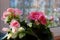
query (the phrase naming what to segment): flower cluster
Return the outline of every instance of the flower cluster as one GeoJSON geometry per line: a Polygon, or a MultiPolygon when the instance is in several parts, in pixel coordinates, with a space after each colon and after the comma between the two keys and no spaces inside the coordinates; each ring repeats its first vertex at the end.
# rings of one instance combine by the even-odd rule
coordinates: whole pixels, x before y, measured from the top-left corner
{"type": "Polygon", "coordinates": [[[4,19],[12,13],[14,13],[14,15],[21,15],[22,11],[20,11],[20,10],[16,8],[17,9],[9,8],[3,13],[3,17],[4,19]]]}
{"type": "Polygon", "coordinates": [[[45,16],[43,12],[31,12],[29,16],[27,17],[31,20],[38,21],[39,23],[44,25],[47,24],[47,21],[45,16]]]}
{"type": "Polygon", "coordinates": [[[20,35],[22,33],[22,30],[23,32],[26,30],[24,28],[20,26],[20,22],[19,21],[20,20],[20,15],[22,15],[22,11],[16,8],[14,9],[14,8],[9,8],[3,13],[2,19],[4,22],[9,24],[10,29],[9,28],[4,28],[2,29],[3,31],[11,32],[7,34],[7,39],[10,39],[11,37],[13,38],[16,38],[17,37],[17,35],[20,31],[21,30],[21,33],[19,34],[20,35],[19,37],[21,38],[21,37],[23,37],[25,34],[23,36],[20,35]],[[13,36],[13,37],[12,37],[13,36]]]}
{"type": "Polygon", "coordinates": [[[3,14],[2,18],[4,22],[9,24],[10,29],[6,28],[4,28],[1,30],[8,31],[8,35],[7,33],[6,37],[7,35],[7,39],[14,38],[16,38],[18,35],[19,38],[23,38],[26,34],[26,33],[31,34],[32,33],[31,30],[34,31],[32,29],[38,26],[39,27],[37,28],[42,27],[41,25],[42,25],[44,26],[43,27],[49,24],[50,23],[48,22],[53,20],[53,18],[52,16],[49,20],[47,17],[43,12],[39,11],[30,12],[28,16],[27,17],[28,20],[30,20],[30,23],[27,24],[24,19],[21,23],[20,19],[20,15],[22,15],[22,11],[16,8],[15,9],[13,8],[8,8],[3,14]]]}

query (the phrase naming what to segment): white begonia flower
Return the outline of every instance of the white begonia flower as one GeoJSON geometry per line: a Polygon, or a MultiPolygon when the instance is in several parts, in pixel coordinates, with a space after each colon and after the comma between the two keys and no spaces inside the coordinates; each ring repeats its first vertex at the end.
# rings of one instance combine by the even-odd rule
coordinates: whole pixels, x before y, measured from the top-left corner
{"type": "Polygon", "coordinates": [[[19,38],[23,38],[25,35],[25,33],[20,33],[19,36],[19,38]]]}
{"type": "Polygon", "coordinates": [[[13,34],[12,33],[8,33],[10,34],[7,34],[7,39],[10,39],[11,38],[13,34]]]}
{"type": "Polygon", "coordinates": [[[20,32],[24,31],[26,30],[22,27],[21,27],[17,30],[20,32]]]}
{"type": "Polygon", "coordinates": [[[19,34],[19,38],[23,38],[25,35],[25,31],[24,33],[25,29],[22,27],[21,26],[18,30],[18,32],[20,32],[19,34]]]}
{"type": "Polygon", "coordinates": [[[13,33],[12,37],[13,39],[17,37],[17,33],[13,33]]]}
{"type": "Polygon", "coordinates": [[[18,32],[18,28],[12,27],[12,33],[17,33],[18,32]]]}
{"type": "Polygon", "coordinates": [[[30,27],[32,27],[32,23],[30,23],[26,24],[30,27]]]}

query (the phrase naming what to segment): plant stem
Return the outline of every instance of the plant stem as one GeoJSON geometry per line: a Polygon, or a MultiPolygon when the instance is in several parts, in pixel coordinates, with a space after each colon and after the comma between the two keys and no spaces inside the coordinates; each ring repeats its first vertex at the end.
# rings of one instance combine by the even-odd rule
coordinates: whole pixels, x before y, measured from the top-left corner
{"type": "Polygon", "coordinates": [[[39,40],[40,40],[38,36],[32,31],[32,35],[34,36],[39,40]]]}
{"type": "Polygon", "coordinates": [[[31,30],[33,29],[29,29],[29,31],[27,31],[27,33],[34,36],[39,40],[41,39],[31,30]]]}

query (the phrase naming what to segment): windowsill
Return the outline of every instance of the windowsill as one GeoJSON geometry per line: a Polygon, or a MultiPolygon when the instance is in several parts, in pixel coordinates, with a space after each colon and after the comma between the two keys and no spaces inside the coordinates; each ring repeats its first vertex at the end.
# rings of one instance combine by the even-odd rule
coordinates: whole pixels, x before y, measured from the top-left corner
{"type": "Polygon", "coordinates": [[[60,36],[56,36],[55,35],[54,40],[60,40],[60,36]]]}
{"type": "Polygon", "coordinates": [[[53,33],[54,39],[55,40],[60,40],[60,27],[56,27],[54,28],[50,28],[51,32],[53,33]]]}

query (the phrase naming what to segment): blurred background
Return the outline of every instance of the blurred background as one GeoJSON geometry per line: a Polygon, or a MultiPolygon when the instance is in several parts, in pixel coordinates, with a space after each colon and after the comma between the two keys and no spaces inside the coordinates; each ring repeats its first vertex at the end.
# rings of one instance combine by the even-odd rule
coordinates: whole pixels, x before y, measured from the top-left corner
{"type": "MultiPolygon", "coordinates": [[[[41,11],[45,12],[45,13],[48,17],[53,16],[54,16],[54,23],[48,27],[52,28],[51,29],[51,30],[54,34],[55,35],[60,35],[60,30],[59,32],[60,28],[60,0],[0,0],[0,18],[1,18],[2,15],[5,10],[10,7],[17,8],[21,9],[23,12],[23,16],[22,14],[23,18],[27,15],[28,15],[28,12],[35,11],[41,11]]],[[[0,19],[0,32],[2,32],[1,29],[4,27],[8,27],[8,25],[7,24],[3,24],[5,23],[0,19]]]]}

